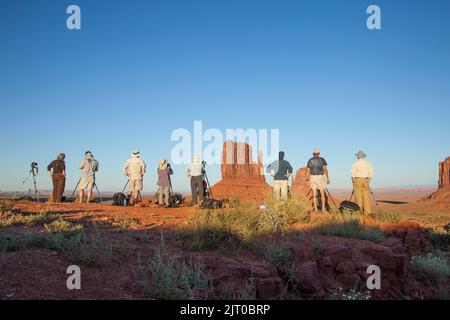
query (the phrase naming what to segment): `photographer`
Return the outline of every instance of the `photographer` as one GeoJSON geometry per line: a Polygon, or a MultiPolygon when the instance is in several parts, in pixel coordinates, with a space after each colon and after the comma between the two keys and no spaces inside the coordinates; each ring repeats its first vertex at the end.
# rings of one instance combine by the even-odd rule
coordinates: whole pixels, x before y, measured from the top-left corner
{"type": "Polygon", "coordinates": [[[57,159],[51,162],[47,167],[48,173],[52,177],[53,189],[52,198],[52,202],[58,203],[62,202],[62,196],[64,192],[65,186],[66,174],[65,157],[65,153],[60,153],[57,157],[57,159]]]}
{"type": "Polygon", "coordinates": [[[79,168],[82,175],[79,184],[80,191],[79,192],[79,199],[80,203],[83,203],[84,195],[84,189],[87,189],[87,197],[86,201],[88,204],[92,200],[93,190],[95,182],[95,174],[99,169],[99,165],[97,160],[95,160],[93,155],[89,150],[85,154],[85,158],[80,162],[79,168]]]}
{"type": "Polygon", "coordinates": [[[200,198],[200,204],[204,199],[204,187],[202,174],[203,174],[205,163],[201,161],[198,156],[194,156],[191,163],[186,170],[188,178],[190,179],[192,198],[192,206],[197,205],[198,201],[198,194],[200,198]]]}
{"type": "Polygon", "coordinates": [[[158,203],[161,207],[165,202],[165,208],[169,207],[170,203],[169,202],[170,190],[171,184],[170,177],[173,173],[173,170],[172,170],[170,165],[166,159],[164,159],[159,162],[158,170],[157,168],[158,179],[157,184],[159,187],[158,195],[159,193],[159,199],[158,203]],[[163,200],[163,196],[164,198],[164,203],[163,200]]]}
{"type": "Polygon", "coordinates": [[[124,165],[123,170],[124,174],[128,177],[129,181],[128,186],[128,198],[131,198],[132,194],[134,194],[133,202],[129,203],[132,205],[137,205],[139,201],[140,197],[141,190],[143,189],[143,177],[146,172],[146,165],[144,161],[140,157],[140,152],[137,150],[132,153],[131,158],[126,161],[124,165]]]}

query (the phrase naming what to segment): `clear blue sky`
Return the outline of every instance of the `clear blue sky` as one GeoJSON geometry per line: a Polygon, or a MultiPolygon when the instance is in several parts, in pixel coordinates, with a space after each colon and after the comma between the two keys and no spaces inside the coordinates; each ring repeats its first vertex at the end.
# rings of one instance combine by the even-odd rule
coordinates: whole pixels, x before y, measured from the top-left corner
{"type": "MultiPolygon", "coordinates": [[[[449,21],[450,1],[308,0],[244,0],[74,1],[47,1],[1,0],[0,5],[0,88],[1,127],[0,190],[16,190],[28,171],[31,160],[38,162],[42,170],[38,178],[39,188],[50,188],[51,184],[44,168],[60,152],[66,152],[68,171],[67,189],[73,188],[78,180],[77,165],[86,150],[92,150],[101,166],[97,185],[103,190],[120,191],[126,181],[121,167],[133,149],[139,149],[150,168],[145,183],[145,191],[155,190],[157,160],[170,157],[172,131],[177,128],[193,129],[193,120],[203,120],[205,128],[260,128],[264,129],[279,128],[281,147],[295,168],[305,165],[314,147],[320,147],[328,162],[333,188],[350,188],[349,170],[356,151],[363,148],[375,168],[374,187],[392,187],[406,185],[437,185],[437,163],[450,153],[450,25],[449,21]],[[372,32],[366,28],[366,9],[370,3],[380,5],[382,12],[382,30],[372,32]],[[82,30],[70,31],[66,28],[66,7],[71,4],[80,5],[82,13],[82,30]]],[[[183,166],[175,167],[174,189],[187,191],[188,185],[183,166]]],[[[219,166],[209,169],[210,180],[215,183],[220,177],[219,166]]]]}

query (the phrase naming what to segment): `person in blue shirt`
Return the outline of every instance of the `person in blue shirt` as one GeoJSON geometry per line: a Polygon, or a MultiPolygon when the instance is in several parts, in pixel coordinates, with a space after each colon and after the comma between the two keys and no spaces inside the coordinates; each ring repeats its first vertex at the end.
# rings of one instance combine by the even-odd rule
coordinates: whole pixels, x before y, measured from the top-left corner
{"type": "Polygon", "coordinates": [[[326,212],[325,195],[325,189],[327,188],[327,184],[330,184],[329,174],[327,168],[327,163],[325,159],[320,156],[320,150],[316,148],[313,152],[313,157],[308,160],[307,167],[307,181],[309,181],[311,189],[313,190],[313,197],[314,211],[318,212],[317,195],[317,190],[319,190],[321,197],[321,204],[322,212],[326,212]]]}

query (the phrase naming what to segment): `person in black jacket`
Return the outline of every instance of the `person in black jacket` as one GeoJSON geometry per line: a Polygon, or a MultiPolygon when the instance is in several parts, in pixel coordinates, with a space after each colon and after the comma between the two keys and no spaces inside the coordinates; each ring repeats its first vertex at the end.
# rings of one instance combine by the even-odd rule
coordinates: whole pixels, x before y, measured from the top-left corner
{"type": "Polygon", "coordinates": [[[47,167],[48,173],[52,177],[53,189],[52,198],[52,202],[57,203],[62,202],[62,196],[64,192],[65,186],[66,174],[65,157],[65,153],[60,153],[56,160],[52,161],[47,167]]]}

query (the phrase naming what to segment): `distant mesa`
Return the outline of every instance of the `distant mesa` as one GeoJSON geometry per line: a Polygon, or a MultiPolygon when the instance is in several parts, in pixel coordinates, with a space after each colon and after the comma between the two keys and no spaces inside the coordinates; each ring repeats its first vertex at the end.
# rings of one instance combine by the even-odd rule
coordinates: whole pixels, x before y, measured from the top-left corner
{"type": "Polygon", "coordinates": [[[222,157],[222,163],[221,168],[222,180],[212,187],[213,196],[216,198],[241,198],[242,200],[263,201],[270,193],[272,189],[270,185],[266,182],[264,173],[263,162],[263,154],[259,151],[258,158],[258,162],[253,161],[252,154],[252,148],[249,144],[241,142],[235,142],[228,140],[223,144],[222,157]]]}

